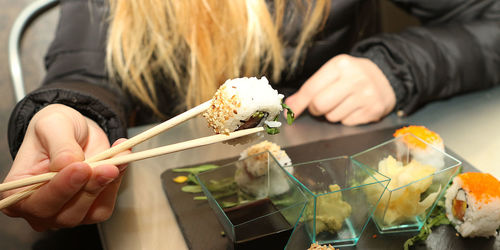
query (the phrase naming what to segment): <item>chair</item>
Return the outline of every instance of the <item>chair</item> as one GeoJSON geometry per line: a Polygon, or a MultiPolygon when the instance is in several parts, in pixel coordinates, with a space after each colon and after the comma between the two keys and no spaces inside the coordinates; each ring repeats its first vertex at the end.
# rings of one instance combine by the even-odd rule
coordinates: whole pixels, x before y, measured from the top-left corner
{"type": "Polygon", "coordinates": [[[10,31],[8,43],[8,57],[11,76],[16,99],[17,102],[24,98],[25,92],[24,83],[22,73],[22,69],[20,61],[20,49],[21,43],[24,33],[31,23],[41,14],[59,4],[59,0],[36,0],[25,7],[16,19],[10,31]]]}

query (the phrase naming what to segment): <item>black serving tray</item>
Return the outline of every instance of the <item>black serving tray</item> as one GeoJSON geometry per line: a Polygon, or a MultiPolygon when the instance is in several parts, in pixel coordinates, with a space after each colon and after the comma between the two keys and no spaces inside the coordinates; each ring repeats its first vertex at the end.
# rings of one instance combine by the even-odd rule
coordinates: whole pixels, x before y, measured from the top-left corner
{"type": "MultiPolygon", "coordinates": [[[[206,201],[197,201],[192,198],[201,194],[186,193],[181,191],[182,184],[175,183],[171,180],[180,174],[167,169],[161,176],[163,187],[167,198],[189,248],[195,250],[220,250],[231,249],[232,244],[229,239],[223,236],[223,230],[216,218],[214,213],[206,201]]],[[[345,155],[352,155],[391,139],[393,133],[398,127],[326,140],[284,148],[294,163],[298,163],[308,161],[345,155]]],[[[433,229],[432,233],[425,242],[420,242],[411,249],[423,249],[468,250],[472,249],[491,250],[500,249],[500,237],[480,238],[463,238],[457,235],[453,227],[449,225],[443,225],[433,229]]],[[[370,220],[356,247],[346,247],[341,249],[398,249],[402,249],[405,241],[417,233],[379,234],[374,223],[370,220]]],[[[479,171],[447,148],[447,153],[462,161],[464,173],[479,171]]],[[[212,164],[223,165],[234,161],[238,158],[228,158],[213,162],[206,162],[212,164]]],[[[296,243],[295,249],[308,249],[308,245],[300,246],[296,243]]],[[[263,245],[259,250],[269,249],[263,245]]]]}

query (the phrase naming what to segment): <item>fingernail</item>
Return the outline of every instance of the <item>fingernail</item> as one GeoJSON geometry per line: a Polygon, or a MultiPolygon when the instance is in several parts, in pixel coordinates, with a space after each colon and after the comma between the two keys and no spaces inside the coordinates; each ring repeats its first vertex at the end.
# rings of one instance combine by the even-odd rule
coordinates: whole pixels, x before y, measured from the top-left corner
{"type": "Polygon", "coordinates": [[[87,180],[88,174],[84,172],[80,171],[76,171],[76,172],[72,174],[71,179],[71,184],[74,186],[80,186],[86,182],[87,180]]]}
{"type": "Polygon", "coordinates": [[[98,175],[97,180],[99,184],[99,185],[104,186],[112,182],[113,180],[114,182],[114,178],[108,178],[103,176],[99,176],[98,175]]]}

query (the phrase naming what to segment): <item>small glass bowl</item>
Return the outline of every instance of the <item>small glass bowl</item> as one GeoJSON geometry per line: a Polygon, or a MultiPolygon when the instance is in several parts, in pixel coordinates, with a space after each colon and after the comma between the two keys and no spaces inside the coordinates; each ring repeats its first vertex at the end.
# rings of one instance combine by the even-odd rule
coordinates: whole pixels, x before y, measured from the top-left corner
{"type": "Polygon", "coordinates": [[[233,249],[283,249],[287,242],[307,202],[307,197],[291,176],[287,174],[274,157],[268,152],[263,152],[209,171],[201,173],[196,176],[211,207],[215,213],[227,236],[233,243],[233,249]]]}
{"type": "Polygon", "coordinates": [[[356,245],[370,218],[377,204],[370,204],[365,196],[365,189],[371,188],[377,190],[379,199],[389,183],[389,179],[362,165],[354,165],[348,156],[344,156],[297,164],[284,168],[293,175],[308,196],[309,201],[285,249],[307,249],[312,243],[329,244],[335,247],[356,245]]]}
{"type": "Polygon", "coordinates": [[[372,204],[378,204],[373,219],[379,232],[384,233],[414,232],[419,231],[439,200],[444,194],[447,186],[451,180],[458,172],[461,165],[460,161],[449,155],[412,134],[404,134],[367,150],[352,156],[353,164],[370,168],[391,179],[386,191],[380,200],[378,195],[380,191],[367,190],[367,199],[372,204]]]}

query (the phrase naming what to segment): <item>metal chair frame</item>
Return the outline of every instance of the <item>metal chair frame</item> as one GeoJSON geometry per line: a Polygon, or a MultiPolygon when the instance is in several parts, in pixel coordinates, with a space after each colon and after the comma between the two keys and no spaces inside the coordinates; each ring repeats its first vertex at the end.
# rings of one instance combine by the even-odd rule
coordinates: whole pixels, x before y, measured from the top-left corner
{"type": "Polygon", "coordinates": [[[24,8],[16,19],[10,31],[8,43],[8,57],[11,77],[16,99],[17,102],[24,98],[25,94],[25,89],[22,71],[22,66],[20,60],[20,51],[22,39],[27,27],[41,14],[59,4],[59,0],[36,0],[24,8]]]}

